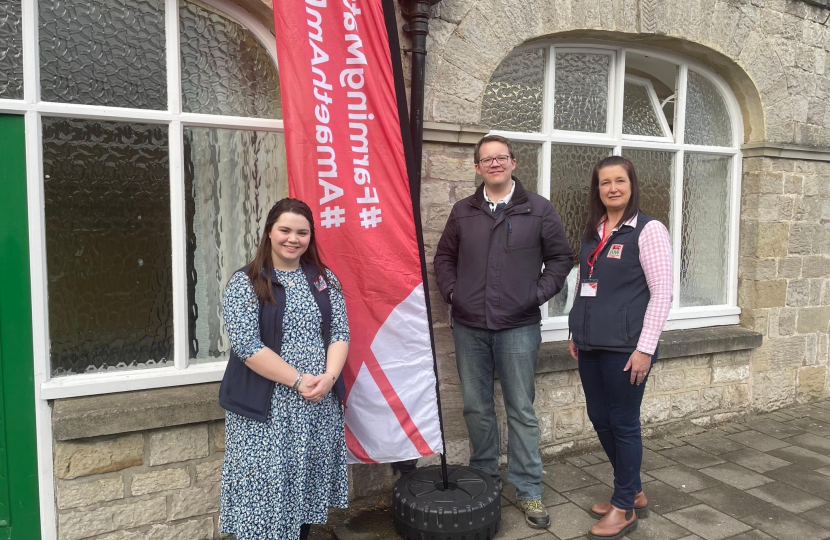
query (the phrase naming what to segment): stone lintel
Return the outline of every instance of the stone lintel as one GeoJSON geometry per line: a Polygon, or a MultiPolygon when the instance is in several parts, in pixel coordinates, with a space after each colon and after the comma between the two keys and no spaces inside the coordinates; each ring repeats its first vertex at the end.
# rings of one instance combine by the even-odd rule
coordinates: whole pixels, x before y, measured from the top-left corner
{"type": "Polygon", "coordinates": [[[758,157],[767,157],[787,159],[821,161],[830,162],[830,147],[814,147],[781,143],[759,142],[761,143],[747,143],[742,146],[743,158],[758,157]]]}
{"type": "MultiPolygon", "coordinates": [[[[662,333],[659,343],[659,357],[661,361],[696,355],[751,349],[761,346],[764,337],[759,333],[736,325],[694,329],[668,331],[662,333]]],[[[577,363],[571,358],[568,348],[568,341],[543,343],[540,350],[537,373],[547,373],[577,369],[577,363]]]]}
{"type": "Polygon", "coordinates": [[[59,441],[141,431],[224,419],[226,413],[218,404],[219,383],[193,385],[56,400],[53,405],[52,418],[53,437],[59,441]]]}
{"type": "Polygon", "coordinates": [[[489,133],[489,128],[478,125],[467,125],[433,122],[424,122],[423,140],[431,142],[442,142],[466,144],[475,144],[483,137],[489,133]]]}

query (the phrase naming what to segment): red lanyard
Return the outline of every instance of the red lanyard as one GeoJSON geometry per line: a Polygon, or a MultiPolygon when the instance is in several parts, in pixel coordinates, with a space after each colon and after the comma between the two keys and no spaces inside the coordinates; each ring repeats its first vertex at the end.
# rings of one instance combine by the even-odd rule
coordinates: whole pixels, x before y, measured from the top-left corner
{"type": "Polygon", "coordinates": [[[606,236],[607,220],[603,224],[603,229],[602,238],[598,246],[591,253],[587,258],[587,263],[589,267],[589,280],[593,274],[594,266],[595,262],[599,254],[602,250],[610,235],[606,236]]]}

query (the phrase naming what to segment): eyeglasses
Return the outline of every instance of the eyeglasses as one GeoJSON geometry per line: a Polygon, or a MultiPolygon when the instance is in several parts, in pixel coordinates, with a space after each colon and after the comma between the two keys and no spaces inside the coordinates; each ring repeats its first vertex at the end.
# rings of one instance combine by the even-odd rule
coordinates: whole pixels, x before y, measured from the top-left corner
{"type": "Polygon", "coordinates": [[[499,165],[506,165],[510,158],[510,156],[504,155],[493,157],[489,157],[480,159],[479,164],[487,169],[495,163],[499,165]]]}

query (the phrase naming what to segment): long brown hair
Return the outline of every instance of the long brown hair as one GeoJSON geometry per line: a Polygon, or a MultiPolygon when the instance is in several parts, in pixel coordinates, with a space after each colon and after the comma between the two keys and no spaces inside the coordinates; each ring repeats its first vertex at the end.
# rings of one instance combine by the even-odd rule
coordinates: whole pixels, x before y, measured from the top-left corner
{"type": "Polygon", "coordinates": [[[270,233],[274,225],[283,213],[290,212],[306,218],[310,226],[310,239],[308,247],[301,257],[301,261],[316,267],[322,277],[326,280],[328,267],[323,263],[316,240],[313,215],[309,206],[299,199],[285,198],[279,201],[272,207],[267,216],[265,227],[254,258],[250,263],[247,273],[252,283],[258,299],[262,302],[276,304],[276,300],[273,294],[270,278],[274,271],[271,246],[270,233]]]}
{"type": "Polygon", "coordinates": [[[599,174],[602,169],[611,166],[621,166],[626,170],[631,186],[630,198],[619,224],[624,223],[636,215],[640,210],[640,191],[636,173],[633,163],[629,160],[620,156],[611,156],[598,161],[593,169],[589,191],[588,202],[589,211],[584,236],[586,241],[591,239],[596,233],[598,227],[607,211],[601,200],[599,192],[599,174]]]}

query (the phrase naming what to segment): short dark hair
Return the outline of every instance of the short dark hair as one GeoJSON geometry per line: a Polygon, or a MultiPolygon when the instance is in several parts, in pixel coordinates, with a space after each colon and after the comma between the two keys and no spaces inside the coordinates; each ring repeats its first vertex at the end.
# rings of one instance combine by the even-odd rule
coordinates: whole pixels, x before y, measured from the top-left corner
{"type": "Polygon", "coordinates": [[[514,149],[509,139],[499,135],[486,135],[477,142],[474,151],[474,163],[478,165],[480,158],[480,147],[484,144],[490,142],[499,142],[504,144],[507,146],[510,158],[515,159],[514,149]]]}

